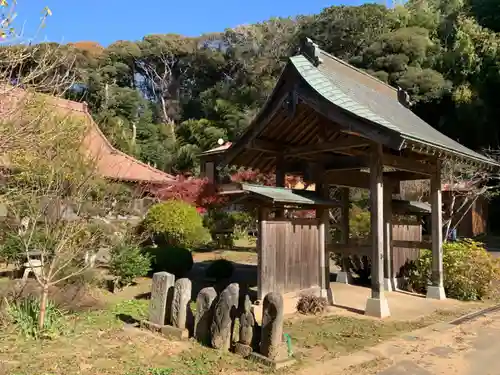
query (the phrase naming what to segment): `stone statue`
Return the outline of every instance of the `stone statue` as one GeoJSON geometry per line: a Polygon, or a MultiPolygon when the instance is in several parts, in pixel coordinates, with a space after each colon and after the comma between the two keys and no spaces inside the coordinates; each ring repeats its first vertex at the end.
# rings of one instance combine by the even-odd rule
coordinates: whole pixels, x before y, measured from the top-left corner
{"type": "Polygon", "coordinates": [[[186,278],[182,278],[175,282],[171,313],[171,320],[172,326],[181,329],[185,329],[186,325],[187,317],[191,295],[192,284],[190,280],[186,278]]]}
{"type": "Polygon", "coordinates": [[[196,312],[194,334],[195,338],[200,342],[206,345],[210,344],[210,326],[212,322],[214,313],[214,301],[217,297],[217,293],[213,287],[208,287],[201,290],[197,296],[196,305],[196,312]]]}
{"type": "Polygon", "coordinates": [[[219,349],[224,349],[228,350],[230,348],[234,323],[238,306],[239,296],[239,285],[236,283],[232,283],[221,293],[215,307],[214,315],[210,330],[212,347],[219,349]]]}
{"type": "Polygon", "coordinates": [[[276,292],[271,292],[265,296],[263,303],[263,310],[262,329],[260,349],[260,353],[272,360],[278,360],[286,356],[286,350],[282,341],[283,333],[284,312],[283,307],[283,298],[281,294],[276,292]]]}
{"type": "Polygon", "coordinates": [[[253,336],[253,332],[255,324],[255,318],[251,310],[251,303],[250,298],[246,294],[244,302],[243,310],[240,316],[239,340],[240,344],[251,345],[253,336]]]}
{"type": "Polygon", "coordinates": [[[157,272],[153,276],[149,312],[149,322],[156,325],[161,326],[169,323],[171,310],[168,299],[169,294],[172,295],[171,293],[174,287],[175,280],[175,276],[166,272],[157,272]]]}

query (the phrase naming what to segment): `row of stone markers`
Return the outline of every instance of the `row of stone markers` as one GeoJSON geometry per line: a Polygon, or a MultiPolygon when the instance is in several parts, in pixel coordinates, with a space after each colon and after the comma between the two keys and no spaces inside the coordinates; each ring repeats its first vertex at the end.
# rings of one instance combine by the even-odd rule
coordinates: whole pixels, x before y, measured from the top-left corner
{"type": "Polygon", "coordinates": [[[281,367],[294,363],[293,359],[289,355],[283,339],[283,299],[280,293],[270,293],[264,298],[263,307],[263,319],[261,328],[257,323],[253,313],[250,299],[248,295],[241,296],[238,283],[229,284],[218,296],[215,289],[211,287],[204,288],[199,293],[196,300],[196,315],[194,319],[190,308],[191,292],[191,281],[185,277],[175,281],[174,275],[164,272],[160,272],[153,275],[149,316],[149,321],[142,321],[142,326],[160,332],[166,336],[181,339],[187,338],[191,336],[204,345],[223,350],[232,350],[246,358],[251,358],[272,367],[281,367]],[[239,333],[238,341],[234,342],[233,336],[236,319],[239,319],[239,333]]]}

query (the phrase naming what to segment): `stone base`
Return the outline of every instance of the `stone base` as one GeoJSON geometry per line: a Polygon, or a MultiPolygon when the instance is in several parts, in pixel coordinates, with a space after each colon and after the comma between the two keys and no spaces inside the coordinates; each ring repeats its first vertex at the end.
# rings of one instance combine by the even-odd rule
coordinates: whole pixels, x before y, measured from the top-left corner
{"type": "Polygon", "coordinates": [[[253,350],[251,346],[244,344],[237,342],[239,343],[235,343],[234,347],[234,351],[235,353],[240,355],[245,358],[249,357],[252,354],[253,350]]]}
{"type": "Polygon", "coordinates": [[[288,358],[273,360],[258,353],[254,352],[252,352],[249,357],[250,359],[254,361],[262,364],[273,369],[278,369],[290,366],[296,363],[295,359],[290,357],[288,358]]]}
{"type": "Polygon", "coordinates": [[[384,296],[381,298],[368,298],[365,311],[365,315],[380,318],[385,318],[390,316],[390,312],[387,300],[384,296]]]}
{"type": "Polygon", "coordinates": [[[348,284],[352,284],[352,276],[349,272],[339,271],[337,274],[336,278],[336,282],[339,283],[348,284]]]}
{"type": "Polygon", "coordinates": [[[384,278],[384,290],[388,292],[390,292],[394,290],[396,290],[397,286],[395,279],[388,278],[384,278]]]}
{"type": "Polygon", "coordinates": [[[160,332],[163,336],[173,338],[179,340],[186,340],[189,338],[189,334],[188,330],[184,329],[177,328],[169,325],[161,325],[157,324],[147,321],[141,321],[140,326],[144,328],[148,329],[154,332],[160,332]]]}
{"type": "Polygon", "coordinates": [[[433,299],[441,300],[445,300],[446,299],[446,295],[443,286],[429,286],[428,285],[426,298],[433,299]]]}

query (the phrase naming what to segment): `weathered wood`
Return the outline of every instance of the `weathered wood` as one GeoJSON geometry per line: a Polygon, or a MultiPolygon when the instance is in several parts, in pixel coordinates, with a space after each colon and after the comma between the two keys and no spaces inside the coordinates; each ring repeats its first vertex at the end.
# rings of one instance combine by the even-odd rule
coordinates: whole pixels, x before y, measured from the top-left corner
{"type": "Polygon", "coordinates": [[[320,254],[319,232],[320,220],[316,219],[274,219],[265,221],[264,233],[265,237],[265,246],[262,250],[262,254],[259,264],[259,289],[258,294],[261,298],[270,292],[277,291],[283,293],[296,292],[314,287],[319,287],[321,283],[320,271],[318,265],[320,254]]]}
{"type": "Polygon", "coordinates": [[[371,222],[372,252],[373,250],[372,261],[371,281],[372,283],[372,298],[379,299],[383,297],[383,280],[384,274],[383,270],[384,248],[383,191],[382,147],[381,145],[374,145],[371,150],[370,181],[370,200],[371,222]]]}
{"type": "Polygon", "coordinates": [[[384,238],[384,289],[388,291],[392,291],[395,285],[393,285],[395,276],[393,271],[392,242],[392,185],[385,183],[383,189],[383,202],[384,238]]]}
{"type": "Polygon", "coordinates": [[[257,250],[258,260],[257,264],[258,286],[258,294],[257,298],[261,301],[266,294],[262,294],[263,283],[263,279],[266,275],[264,273],[264,269],[262,265],[263,261],[264,252],[267,247],[267,226],[268,228],[267,221],[269,217],[269,209],[262,207],[259,210],[259,232],[257,240],[257,250]]]}
{"type": "MultiPolygon", "coordinates": [[[[276,186],[279,187],[285,187],[285,163],[284,156],[281,154],[276,157],[276,186]]],[[[281,218],[285,217],[284,216],[284,210],[282,209],[277,209],[276,212],[276,217],[281,218]]]]}
{"type": "Polygon", "coordinates": [[[392,229],[393,242],[392,259],[394,277],[398,279],[404,276],[403,270],[406,268],[408,262],[417,260],[420,256],[420,249],[424,249],[426,243],[430,245],[430,241],[423,240],[422,231],[422,227],[420,223],[412,222],[400,223],[402,222],[393,222],[392,229]],[[424,245],[422,247],[418,245],[424,245]]]}
{"type": "Polygon", "coordinates": [[[342,239],[342,243],[346,245],[349,243],[349,211],[350,207],[349,200],[349,188],[341,188],[341,225],[342,239]]]}
{"type": "Polygon", "coordinates": [[[391,167],[398,169],[412,172],[416,172],[420,174],[429,176],[431,174],[435,171],[435,166],[430,164],[424,164],[412,159],[404,157],[387,154],[383,154],[382,161],[383,165],[391,167]]]}
{"type": "Polygon", "coordinates": [[[396,132],[379,125],[363,119],[353,114],[338,107],[334,106],[316,91],[304,82],[300,84],[297,90],[300,99],[316,111],[340,126],[344,130],[349,130],[360,134],[373,141],[387,146],[393,149],[399,149],[403,143],[401,136],[396,132]]]}
{"type": "Polygon", "coordinates": [[[428,297],[440,299],[445,298],[443,284],[443,253],[442,244],[443,240],[442,235],[442,202],[441,179],[441,162],[438,158],[436,168],[431,177],[431,208],[432,216],[431,223],[432,227],[431,231],[432,239],[432,288],[428,287],[428,297]]]}
{"type": "Polygon", "coordinates": [[[348,256],[355,255],[372,257],[373,253],[372,252],[372,245],[366,245],[346,244],[348,245],[340,244],[331,244],[327,246],[328,250],[329,251],[336,254],[340,254],[343,256],[348,256]]]}
{"type": "Polygon", "coordinates": [[[303,155],[307,155],[320,153],[325,152],[333,152],[347,149],[355,147],[359,147],[366,146],[371,142],[364,138],[354,137],[350,136],[333,141],[322,143],[312,144],[301,146],[286,148],[285,150],[285,154],[296,157],[299,157],[303,155]]]}
{"type": "Polygon", "coordinates": [[[428,241],[424,241],[402,240],[395,240],[393,239],[392,243],[394,248],[398,248],[419,249],[431,249],[432,247],[432,243],[428,241]]]}

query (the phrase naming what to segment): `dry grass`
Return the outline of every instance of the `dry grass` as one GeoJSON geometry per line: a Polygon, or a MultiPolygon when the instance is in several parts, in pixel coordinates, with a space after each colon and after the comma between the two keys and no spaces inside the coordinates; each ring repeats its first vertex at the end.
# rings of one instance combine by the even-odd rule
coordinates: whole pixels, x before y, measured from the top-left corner
{"type": "MultiPolygon", "coordinates": [[[[439,311],[420,319],[413,321],[378,320],[343,316],[321,316],[290,320],[285,323],[284,332],[289,334],[292,340],[293,351],[299,359],[306,362],[334,358],[372,346],[398,335],[428,326],[435,323],[449,321],[467,312],[471,308],[464,308],[451,311],[439,311]]],[[[473,306],[477,308],[477,304],[473,306]]]]}
{"type": "MultiPolygon", "coordinates": [[[[13,326],[0,328],[0,375],[65,375],[70,374],[91,375],[163,375],[174,374],[178,375],[257,374],[269,371],[237,356],[203,347],[195,342],[175,342],[132,325],[147,316],[149,300],[140,298],[150,289],[150,279],[140,279],[137,285],[125,289],[114,295],[100,290],[92,292],[91,297],[98,300],[98,309],[83,309],[67,316],[65,330],[60,337],[47,341],[34,341],[20,337],[13,326]]],[[[441,321],[447,321],[464,313],[463,309],[450,312],[441,312],[413,322],[380,321],[364,318],[333,316],[296,317],[286,322],[284,332],[291,336],[294,353],[299,360],[299,366],[306,367],[323,359],[329,359],[373,345],[399,334],[441,321]]],[[[89,297],[77,293],[76,299],[89,297]]],[[[295,368],[285,371],[290,374],[299,369],[295,368]]]]}

